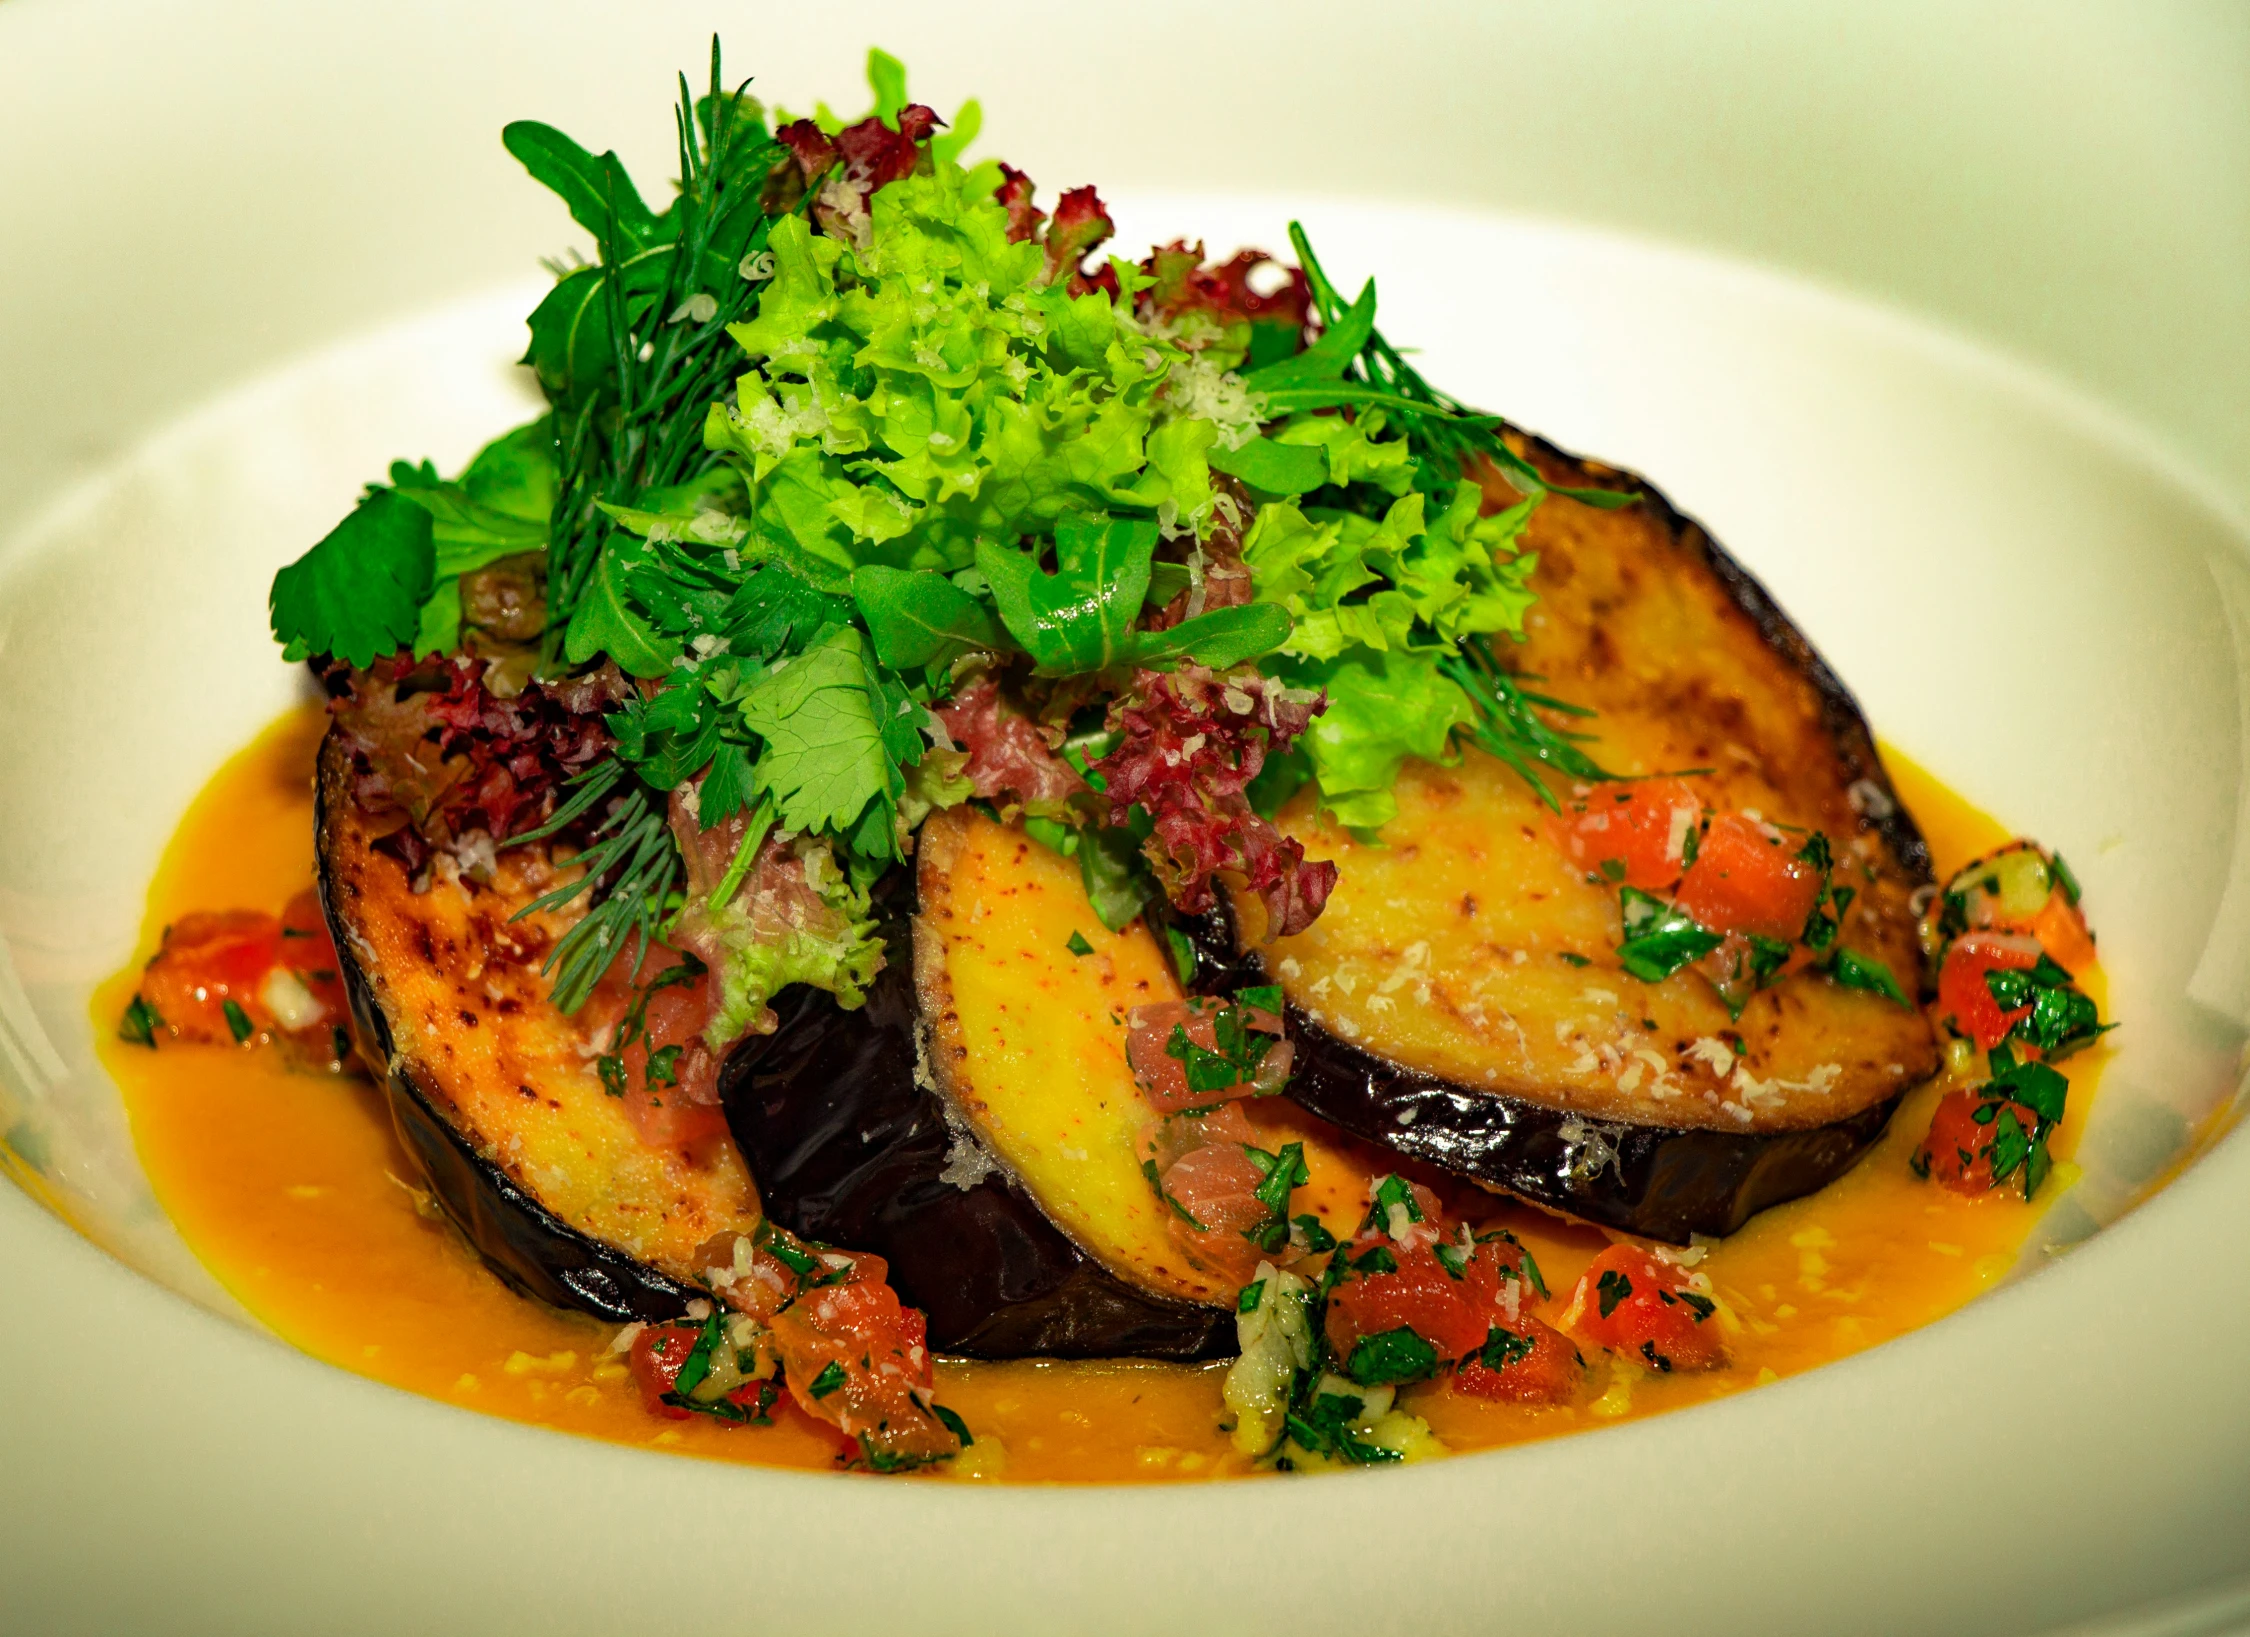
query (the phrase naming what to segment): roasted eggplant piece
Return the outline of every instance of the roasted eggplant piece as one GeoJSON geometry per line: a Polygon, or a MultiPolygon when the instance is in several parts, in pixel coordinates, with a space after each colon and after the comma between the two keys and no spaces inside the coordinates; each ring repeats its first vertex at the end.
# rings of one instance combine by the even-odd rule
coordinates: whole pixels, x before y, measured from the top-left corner
{"type": "Polygon", "coordinates": [[[417,895],[398,860],[381,851],[350,795],[350,757],[333,732],[321,750],[317,789],[318,880],[351,1005],[355,1046],[384,1089],[401,1143],[419,1163],[437,1200],[487,1265],[511,1287],[552,1304],[616,1322],[676,1318],[699,1291],[690,1285],[695,1247],[718,1232],[751,1230],[760,1215],[756,1192],[738,1155],[724,1140],[688,1151],[655,1150],[639,1137],[621,1101],[605,1094],[582,1029],[550,1006],[540,964],[557,928],[543,916],[515,923],[511,916],[554,879],[543,848],[504,851],[485,886],[442,882],[417,895]]]}
{"type": "MultiPolygon", "coordinates": [[[[1308,791],[1283,810],[1280,826],[1342,871],[1322,918],[1300,936],[1258,943],[1259,905],[1246,897],[1195,925],[1207,988],[1270,980],[1285,987],[1297,1052],[1293,1097],[1347,1131],[1478,1182],[1596,1223],[1670,1241],[1732,1231],[1757,1210],[1824,1186],[1874,1143],[1902,1092],[1936,1071],[1939,1048],[1919,1011],[1804,971],[1751,995],[1739,1019],[1693,969],[1647,984],[1622,969],[1619,891],[1564,851],[1555,816],[1525,779],[1473,749],[1452,767],[1410,764],[1398,783],[1399,817],[1372,842],[1319,819],[1308,791]]],[[[1607,512],[1554,495],[1535,516],[1526,545],[1540,554],[1526,641],[1500,655],[1539,692],[1590,708],[1588,754],[1617,775],[1686,773],[1707,806],[1828,835],[1838,884],[1854,889],[1841,940],[1915,989],[1920,965],[1909,900],[1930,879],[1926,847],[1895,795],[1853,698],[1757,582],[1648,484],[1528,441],[1523,447],[1555,484],[1634,489],[1638,504],[1607,512]]],[[[1591,794],[1562,780],[1562,799],[1591,794]]]]}
{"type": "Polygon", "coordinates": [[[895,961],[878,979],[864,1011],[843,1012],[824,994],[797,990],[779,1002],[780,1028],[735,1049],[720,1082],[731,1127],[776,1220],[798,1233],[883,1254],[902,1298],[928,1313],[932,1347],[969,1356],[1205,1358],[1232,1351],[1233,1288],[1194,1267],[1169,1237],[1167,1211],[1140,1172],[1139,1135],[1153,1117],[1125,1066],[1123,1013],[1180,994],[1165,956],[1145,927],[1107,933],[1087,905],[1075,865],[971,810],[934,815],[919,835],[916,914],[896,905],[885,931],[895,961]]]}

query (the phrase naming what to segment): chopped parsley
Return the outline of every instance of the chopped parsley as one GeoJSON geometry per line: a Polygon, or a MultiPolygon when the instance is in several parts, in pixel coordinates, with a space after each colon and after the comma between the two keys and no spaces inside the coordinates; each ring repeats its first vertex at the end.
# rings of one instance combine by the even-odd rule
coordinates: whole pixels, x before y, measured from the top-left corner
{"type": "Polygon", "coordinates": [[[155,1008],[141,994],[135,994],[124,1011],[119,1028],[119,1037],[127,1042],[155,1048],[157,1031],[165,1026],[164,1020],[155,1008]]]}
{"type": "Polygon", "coordinates": [[[848,1376],[840,1361],[830,1360],[813,1379],[808,1390],[815,1399],[822,1399],[842,1388],[846,1383],[848,1376]]]}
{"type": "Polygon", "coordinates": [[[1380,1386],[1424,1379],[1435,1373],[1438,1357],[1435,1345],[1408,1326],[1403,1326],[1357,1339],[1345,1364],[1345,1373],[1361,1386],[1380,1386]]]}
{"type": "Polygon", "coordinates": [[[225,998],[222,1003],[222,1012],[232,1038],[238,1044],[247,1043],[256,1032],[256,1026],[243,1008],[233,998],[225,998]]]}
{"type": "Polygon", "coordinates": [[[1080,931],[1074,929],[1066,943],[1066,947],[1073,956],[1083,957],[1093,953],[1093,946],[1080,931]]]}
{"type": "Polygon", "coordinates": [[[1684,911],[1641,889],[1626,886],[1620,893],[1624,935],[1616,953],[1627,972],[1645,982],[1660,983],[1718,948],[1724,939],[1700,926],[1684,911]]]}
{"type": "Polygon", "coordinates": [[[1488,1331],[1487,1338],[1475,1356],[1485,1368],[1497,1372],[1530,1357],[1535,1348],[1535,1340],[1530,1334],[1518,1334],[1500,1326],[1493,1326],[1488,1331]]]}
{"type": "Polygon", "coordinates": [[[1629,1277],[1621,1271],[1613,1269],[1603,1271],[1597,1283],[1597,1293],[1600,1317],[1608,1319],[1620,1304],[1633,1294],[1633,1286],[1629,1277]]]}

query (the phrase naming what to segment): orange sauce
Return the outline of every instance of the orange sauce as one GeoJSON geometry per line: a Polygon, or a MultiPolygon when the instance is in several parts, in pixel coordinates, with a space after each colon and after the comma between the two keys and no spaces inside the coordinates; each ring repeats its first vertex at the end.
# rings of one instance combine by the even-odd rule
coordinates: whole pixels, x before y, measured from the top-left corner
{"type": "MultiPolygon", "coordinates": [[[[184,816],[151,889],[140,955],[97,993],[94,1019],[154,1190],[189,1245],[254,1316],[313,1357],[428,1397],[568,1432],[727,1460],[807,1468],[833,1465],[836,1441],[791,1411],[765,1429],[651,1419],[598,1321],[549,1309],[508,1292],[435,1214],[368,1083],[289,1072],[274,1053],[209,1047],[136,1048],[114,1039],[115,1025],[166,925],[194,908],[279,907],[312,877],[311,767],[322,718],[310,711],[283,719],[223,768],[184,816]]],[[[1407,1389],[1400,1400],[1457,1453],[1534,1440],[1687,1406],[1839,1359],[1946,1315],[1992,1285],[2012,1267],[2038,1213],[2068,1184],[2102,1051],[2071,1060],[2069,1115],[2053,1142],[2058,1174],[2035,1208],[2010,1196],[1969,1199],[1914,1179],[1906,1165],[1940,1093],[1936,1083],[1910,1093],[1880,1144],[1851,1172],[1817,1195],[1763,1213],[1701,1263],[1737,1324],[1729,1366],[1701,1375],[1652,1375],[1626,1364],[1598,1365],[1594,1392],[1578,1407],[1524,1407],[1463,1398],[1436,1384],[1407,1389]]],[[[1249,1470],[1219,1426],[1222,1365],[941,1363],[940,1398],[965,1416],[978,1441],[948,1472],[953,1478],[1115,1482],[1206,1477],[1249,1470]]],[[[1892,751],[1893,779],[1926,833],[1940,878],[2009,834],[1892,751]]],[[[1606,1239],[1597,1232],[1494,1201],[1487,1211],[1529,1243],[1559,1300],[1606,1239]]]]}

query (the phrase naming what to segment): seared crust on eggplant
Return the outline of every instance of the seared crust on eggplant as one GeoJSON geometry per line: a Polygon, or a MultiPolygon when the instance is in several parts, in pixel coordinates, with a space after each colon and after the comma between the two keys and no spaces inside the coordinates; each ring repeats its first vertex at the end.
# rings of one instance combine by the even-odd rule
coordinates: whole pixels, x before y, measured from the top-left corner
{"type": "MultiPolygon", "coordinates": [[[[1282,812],[1281,826],[1342,871],[1324,915],[1304,934],[1263,945],[1235,935],[1228,914],[1201,920],[1207,987],[1278,980],[1299,1042],[1293,1097],[1348,1131],[1563,1212],[1657,1238],[1729,1232],[1757,1210],[1823,1186],[1875,1141],[1902,1092],[1937,1070],[1938,1045],[1920,1012],[1802,971],[1751,997],[1738,1020],[1694,970],[1649,985],[1622,969],[1618,889],[1565,852],[1552,813],[1520,776],[1473,749],[1451,768],[1411,763],[1396,785],[1401,815],[1372,843],[1319,818],[1309,791],[1282,812]]],[[[1526,544],[1540,556],[1526,642],[1498,649],[1534,690],[1594,709],[1587,752],[1617,775],[1683,773],[1713,811],[1743,811],[1830,837],[1837,884],[1854,890],[1841,941],[1915,990],[1920,969],[1910,899],[1930,879],[1926,847],[1896,796],[1852,697],[1754,579],[1646,483],[1526,440],[1524,449],[1556,484],[1634,489],[1638,505],[1606,512],[1554,495],[1536,513],[1526,544]]],[[[1549,776],[1566,802],[1600,791],[1549,776]]],[[[1232,909],[1255,930],[1259,906],[1239,895],[1232,909]]]]}
{"type": "Polygon", "coordinates": [[[582,1028],[551,1007],[539,966],[557,926],[544,916],[513,923],[513,913],[555,879],[542,850],[505,852],[487,887],[442,880],[416,895],[398,861],[378,850],[349,793],[349,756],[333,733],[322,747],[317,788],[318,882],[350,998],[356,1049],[383,1085],[401,1142],[417,1159],[437,1200],[490,1268],[521,1293],[614,1322],[675,1318],[700,1291],[690,1285],[695,1247],[719,1232],[751,1229],[759,1215],[758,1197],[740,1158],[725,1140],[694,1154],[656,1151],[640,1140],[620,1100],[604,1095],[582,1028]]]}

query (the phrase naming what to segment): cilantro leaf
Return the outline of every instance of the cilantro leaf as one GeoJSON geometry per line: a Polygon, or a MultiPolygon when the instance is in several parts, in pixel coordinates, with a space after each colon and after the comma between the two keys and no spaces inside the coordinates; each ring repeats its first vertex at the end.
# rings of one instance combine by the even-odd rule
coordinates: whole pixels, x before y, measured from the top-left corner
{"type": "Polygon", "coordinates": [[[430,513],[387,488],[367,495],[345,519],[295,563],[276,573],[269,597],[271,628],[292,663],[325,653],[360,668],[413,643],[420,626],[420,609],[433,587],[436,560],[430,513]]]}
{"type": "Polygon", "coordinates": [[[752,681],[738,702],[743,722],[765,742],[753,772],[759,790],[772,796],[781,822],[790,829],[811,833],[847,831],[868,807],[887,792],[894,767],[883,741],[868,677],[864,639],[855,627],[843,627],[830,631],[820,642],[752,681]]]}
{"type": "Polygon", "coordinates": [[[583,664],[605,653],[627,674],[647,680],[668,675],[678,646],[666,642],[633,603],[626,586],[630,568],[647,560],[646,549],[639,542],[613,536],[597,561],[593,575],[570,620],[565,639],[565,655],[572,664],[583,664]]]}

